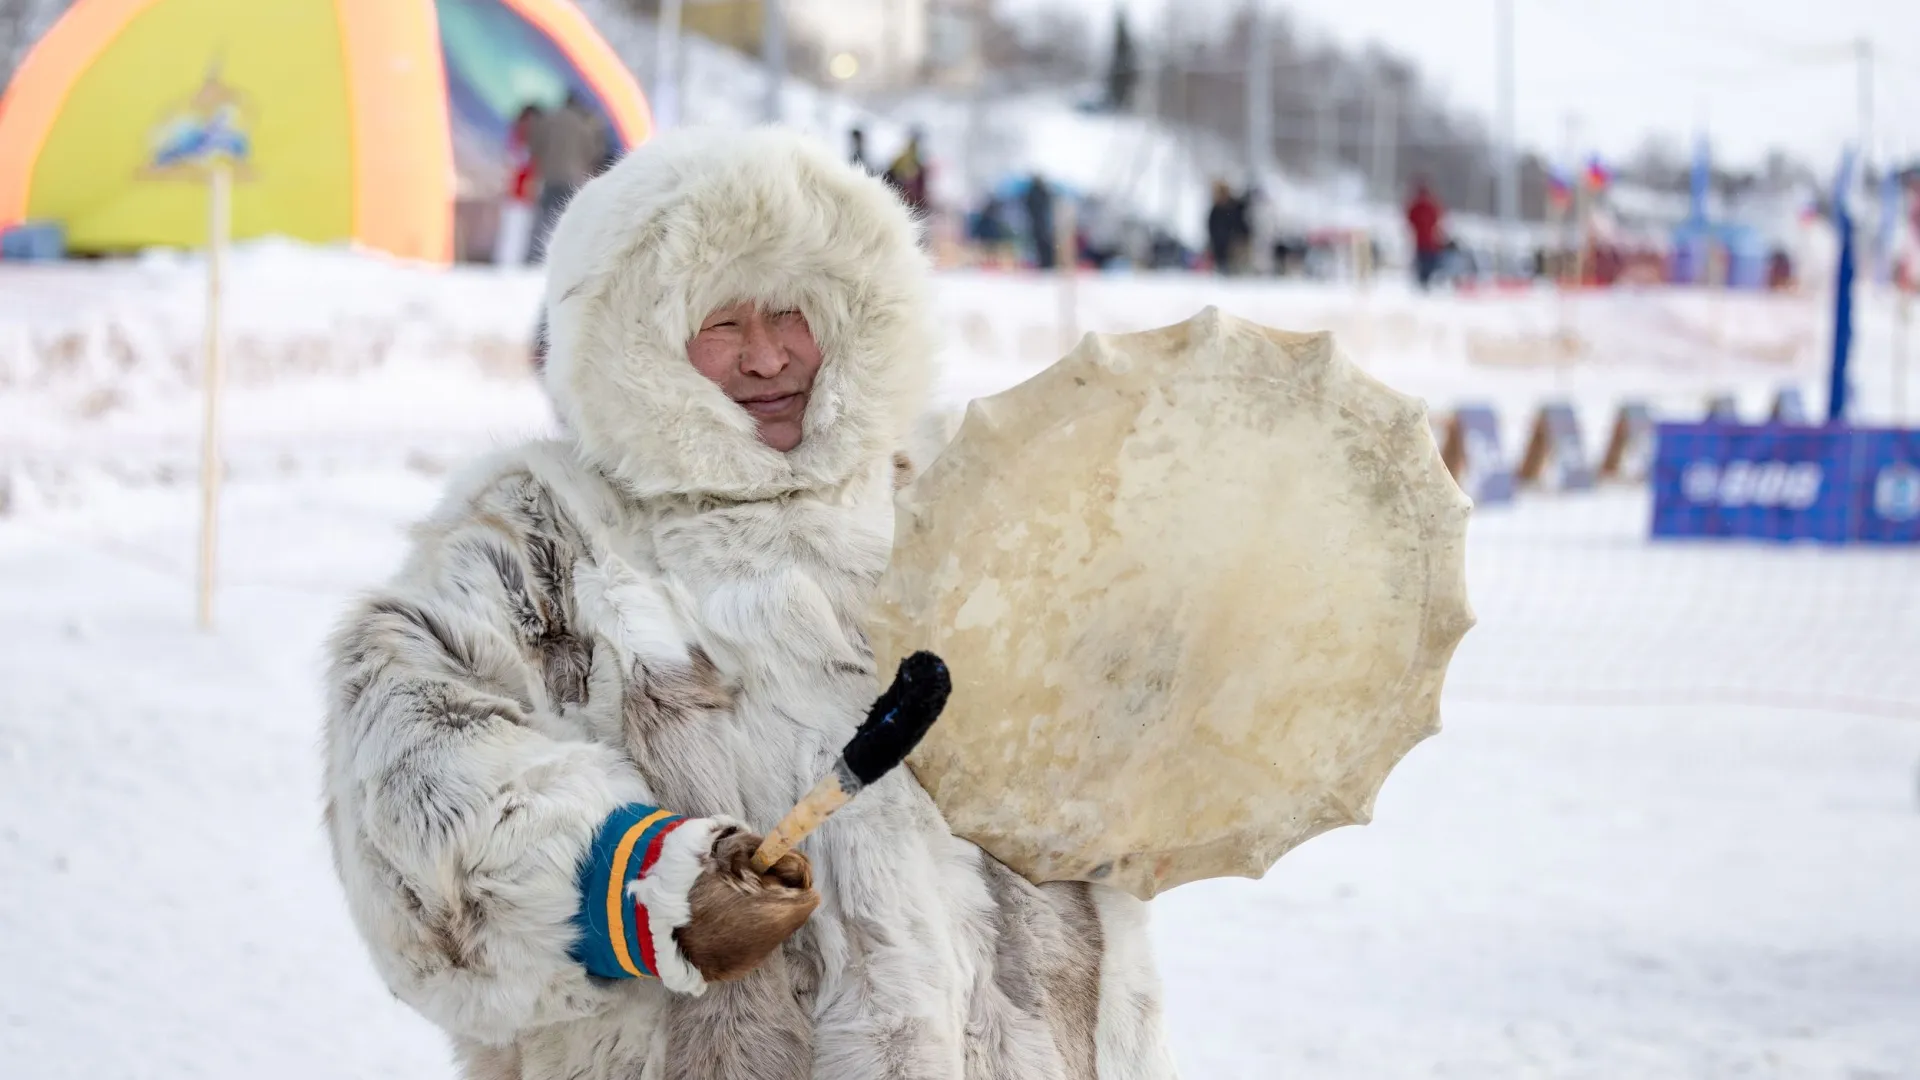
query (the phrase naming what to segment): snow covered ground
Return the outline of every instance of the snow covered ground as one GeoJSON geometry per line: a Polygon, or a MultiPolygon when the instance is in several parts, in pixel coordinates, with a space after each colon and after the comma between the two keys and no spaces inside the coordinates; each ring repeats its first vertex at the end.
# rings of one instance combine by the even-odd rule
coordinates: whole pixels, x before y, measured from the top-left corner
{"type": "MultiPolygon", "coordinates": [[[[1154,902],[1175,1049],[1187,1077],[1920,1077],[1920,581],[1912,553],[1647,543],[1645,493],[1619,488],[1586,496],[1534,498],[1477,515],[1468,551],[1478,616],[1449,677],[1443,733],[1415,750],[1383,789],[1372,826],[1333,832],[1290,854],[1264,881],[1199,882],[1154,902]]],[[[378,984],[346,920],[317,824],[319,642],[347,595],[389,573],[448,461],[546,425],[545,403],[515,368],[538,286],[526,275],[428,271],[268,246],[242,253],[232,301],[234,364],[217,633],[192,630],[198,293],[190,265],[168,262],[0,271],[0,474],[13,479],[0,537],[0,1078],[441,1077],[451,1071],[438,1037],[378,984]]],[[[1822,324],[1813,303],[1675,294],[1467,299],[1143,278],[1081,282],[1074,307],[1079,328],[1122,329],[1178,320],[1208,302],[1278,326],[1335,328],[1364,365],[1438,406],[1485,398],[1516,414],[1550,395],[1573,399],[1593,433],[1617,399],[1643,395],[1674,415],[1695,412],[1708,391],[1737,391],[1751,412],[1783,381],[1817,393],[1822,324]],[[1569,327],[1582,348],[1551,345],[1569,327]]],[[[1058,353],[1060,296],[1048,282],[971,275],[941,281],[952,346],[943,392],[951,402],[1003,387],[1058,353]]],[[[1869,308],[1860,383],[1875,414],[1890,411],[1892,320],[1869,308]]]]}

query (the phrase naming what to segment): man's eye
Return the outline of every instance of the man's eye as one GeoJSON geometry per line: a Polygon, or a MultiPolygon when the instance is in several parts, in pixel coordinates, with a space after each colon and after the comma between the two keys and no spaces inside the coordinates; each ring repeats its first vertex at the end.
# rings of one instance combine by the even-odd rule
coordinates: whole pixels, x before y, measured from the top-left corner
{"type": "Polygon", "coordinates": [[[738,324],[736,320],[727,320],[719,322],[711,323],[705,329],[737,328],[738,324]]]}

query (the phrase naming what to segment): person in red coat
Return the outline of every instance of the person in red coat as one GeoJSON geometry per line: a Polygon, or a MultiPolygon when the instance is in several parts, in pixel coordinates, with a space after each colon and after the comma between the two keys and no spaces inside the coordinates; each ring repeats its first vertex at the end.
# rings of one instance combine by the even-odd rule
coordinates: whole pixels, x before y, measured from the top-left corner
{"type": "Polygon", "coordinates": [[[507,180],[501,203],[501,211],[493,259],[497,265],[518,266],[526,262],[530,246],[536,194],[535,167],[528,146],[528,130],[541,113],[537,106],[527,105],[508,129],[506,145],[507,180]]]}
{"type": "Polygon", "coordinates": [[[1416,183],[1414,195],[1406,210],[1406,218],[1413,234],[1415,253],[1414,269],[1417,284],[1423,289],[1428,288],[1439,268],[1445,245],[1443,222],[1444,210],[1423,179],[1416,183]]]}

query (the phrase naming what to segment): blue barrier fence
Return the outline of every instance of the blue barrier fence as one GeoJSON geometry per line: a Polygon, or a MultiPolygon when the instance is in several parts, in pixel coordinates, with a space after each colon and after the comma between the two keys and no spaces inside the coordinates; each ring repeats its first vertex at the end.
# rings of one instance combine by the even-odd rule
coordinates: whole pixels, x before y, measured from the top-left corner
{"type": "Polygon", "coordinates": [[[1834,543],[1920,544],[1920,431],[1837,426],[1818,428],[1712,423],[1659,425],[1651,482],[1654,498],[1653,537],[1718,537],[1834,543]]]}

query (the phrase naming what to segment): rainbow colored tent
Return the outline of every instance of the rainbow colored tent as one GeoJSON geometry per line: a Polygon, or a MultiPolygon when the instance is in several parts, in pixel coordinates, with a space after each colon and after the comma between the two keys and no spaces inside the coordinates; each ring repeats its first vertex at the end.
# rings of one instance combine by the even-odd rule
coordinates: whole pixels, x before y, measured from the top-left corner
{"type": "Polygon", "coordinates": [[[445,263],[454,255],[455,201],[491,199],[505,185],[508,125],[525,104],[556,105],[572,90],[600,115],[619,151],[645,140],[651,125],[636,80],[569,0],[78,0],[29,54],[0,101],[0,227],[28,220],[59,221],[73,250],[100,252],[155,246],[197,246],[206,240],[207,196],[200,162],[217,153],[233,162],[233,237],[280,235],[315,242],[350,241],[399,256],[445,263]]]}

